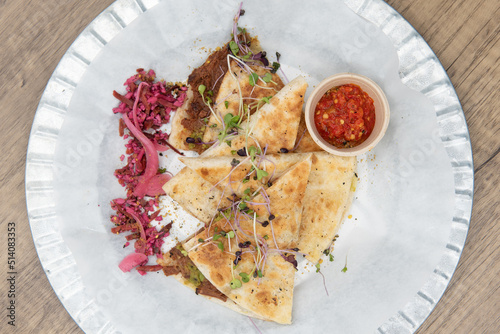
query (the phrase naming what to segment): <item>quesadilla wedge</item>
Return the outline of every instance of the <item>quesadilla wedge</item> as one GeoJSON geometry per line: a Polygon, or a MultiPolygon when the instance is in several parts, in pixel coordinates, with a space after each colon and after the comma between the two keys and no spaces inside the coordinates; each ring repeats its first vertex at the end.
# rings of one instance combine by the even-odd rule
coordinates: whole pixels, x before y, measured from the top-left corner
{"type": "Polygon", "coordinates": [[[196,293],[196,294],[204,297],[212,302],[228,308],[241,314],[262,320],[266,320],[258,315],[250,311],[243,308],[231,300],[210,283],[203,275],[190,259],[185,251],[180,244],[162,256],[164,257],[157,260],[157,263],[163,267],[163,271],[166,276],[172,277],[179,282],[196,293]]]}
{"type": "Polygon", "coordinates": [[[273,321],[283,324],[290,324],[293,299],[293,290],[295,270],[293,265],[285,260],[279,253],[268,250],[265,259],[265,266],[257,268],[255,262],[264,259],[257,254],[263,246],[260,242],[258,248],[253,238],[247,238],[238,232],[238,238],[221,237],[216,242],[210,241],[200,243],[199,240],[211,236],[219,235],[224,230],[227,236],[231,230],[219,222],[212,225],[210,229],[201,232],[183,245],[187,252],[189,257],[200,271],[214,286],[231,300],[242,308],[262,319],[273,321]],[[249,242],[249,246],[240,250],[238,258],[231,252],[240,249],[238,244],[245,244],[249,242]],[[236,268],[232,267],[237,260],[236,268]]]}
{"type": "Polygon", "coordinates": [[[329,248],[351,204],[354,190],[352,186],[355,179],[356,158],[335,156],[324,152],[317,152],[313,154],[311,171],[303,202],[302,220],[299,235],[298,249],[307,255],[307,259],[316,264],[324,251],[329,248]]]}
{"type": "Polygon", "coordinates": [[[179,173],[163,186],[163,190],[168,195],[188,212],[202,222],[207,223],[212,219],[219,205],[225,206],[229,205],[228,200],[223,197],[223,191],[213,187],[213,185],[206,181],[189,168],[183,168],[179,173]]]}
{"type": "Polygon", "coordinates": [[[256,180],[253,176],[249,178],[252,168],[252,164],[246,156],[241,157],[233,155],[229,156],[213,157],[200,157],[192,158],[184,157],[178,159],[205,180],[216,186],[220,190],[225,189],[230,183],[231,191],[241,198],[245,196],[244,191],[249,188],[256,189],[260,186],[267,188],[269,180],[272,183],[294,165],[308,157],[311,153],[304,153],[298,154],[290,153],[288,154],[277,154],[265,155],[265,159],[260,160],[256,159],[260,167],[268,173],[268,176],[263,176],[261,180],[256,180]],[[231,164],[236,160],[241,162],[235,167],[231,164]]]}
{"type": "Polygon", "coordinates": [[[250,83],[248,71],[241,67],[233,60],[231,60],[231,66],[222,79],[218,93],[215,99],[214,110],[219,120],[212,114],[209,119],[203,138],[203,142],[209,143],[217,140],[219,134],[223,129],[221,121],[226,114],[239,115],[243,115],[242,120],[246,119],[247,114],[244,109],[243,105],[250,106],[249,111],[252,115],[257,108],[257,105],[262,105],[267,102],[259,101],[263,98],[269,98],[273,96],[282,89],[284,85],[277,74],[272,74],[268,69],[258,66],[249,66],[258,76],[263,77],[268,73],[270,77],[269,82],[263,82],[259,81],[253,85],[250,83]]]}
{"type": "Polygon", "coordinates": [[[186,142],[186,138],[192,135],[192,130],[189,129],[182,124],[183,120],[189,118],[188,109],[193,99],[193,92],[189,86],[186,92],[186,98],[184,102],[181,107],[176,110],[171,121],[172,126],[172,130],[169,136],[169,141],[171,145],[179,149],[185,150],[189,149],[188,145],[186,142]]]}
{"type": "Polygon", "coordinates": [[[243,129],[239,131],[239,134],[230,140],[230,145],[225,141],[211,147],[202,154],[202,157],[230,155],[232,150],[238,150],[245,147],[254,145],[263,147],[267,144],[267,153],[279,153],[281,149],[292,150],[295,143],[303,105],[305,92],[308,86],[307,82],[302,76],[298,76],[287,84],[275,95],[270,100],[270,102],[263,105],[260,110],[250,117],[249,122],[245,122],[241,123],[243,129]],[[248,130],[249,136],[246,135],[248,130]]]}
{"type": "MultiPolygon", "coordinates": [[[[314,152],[312,156],[312,163],[304,198],[298,246],[301,252],[307,254],[307,259],[316,264],[324,251],[329,248],[347,214],[352,202],[356,179],[355,175],[356,163],[356,157],[344,157],[334,156],[324,152],[314,152]]],[[[182,160],[200,176],[214,186],[226,175],[231,171],[230,161],[234,158],[230,157],[210,158],[186,158],[182,160]]],[[[270,169],[270,175],[273,171],[279,175],[283,168],[289,168],[287,165],[304,158],[304,153],[300,154],[289,153],[280,155],[270,155],[265,157],[274,163],[270,169]]],[[[240,182],[232,183],[233,191],[241,197],[249,184],[253,187],[260,182],[252,179],[243,187],[240,182]]],[[[234,180],[241,180],[246,174],[250,166],[243,165],[234,170],[234,180]]],[[[227,187],[227,183],[221,183],[217,187],[227,187]]],[[[265,191],[270,191],[271,187],[265,191]]]]}

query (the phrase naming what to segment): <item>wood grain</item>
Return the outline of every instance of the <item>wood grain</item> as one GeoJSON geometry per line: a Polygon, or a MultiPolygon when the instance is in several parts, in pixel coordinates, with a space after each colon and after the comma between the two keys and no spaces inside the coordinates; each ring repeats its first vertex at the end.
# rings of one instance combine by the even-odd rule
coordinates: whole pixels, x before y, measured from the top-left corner
{"type": "MultiPolygon", "coordinates": [[[[422,333],[500,333],[500,226],[500,193],[498,189],[500,164],[500,101],[499,96],[500,60],[500,3],[496,0],[390,0],[386,1],[405,17],[427,41],[442,63],[455,87],[462,104],[469,127],[473,150],[475,169],[475,193],[474,206],[468,238],[458,267],[445,294],[433,312],[417,332],[422,333]]],[[[29,1],[12,1],[0,0],[0,88],[2,159],[0,174],[2,200],[0,204],[1,219],[0,245],[6,245],[6,227],[8,222],[16,222],[17,241],[16,250],[18,281],[17,327],[12,328],[6,324],[4,310],[0,319],[0,333],[81,333],[80,329],[65,310],[50,286],[37,257],[31,236],[25,208],[24,181],[25,156],[31,122],[44,87],[63,54],[85,26],[113,1],[90,0],[86,2],[63,0],[29,1]]],[[[5,305],[7,286],[2,276],[0,286],[0,306],[5,305]]],[[[6,256],[3,249],[0,253],[0,272],[6,272],[6,256]]]]}

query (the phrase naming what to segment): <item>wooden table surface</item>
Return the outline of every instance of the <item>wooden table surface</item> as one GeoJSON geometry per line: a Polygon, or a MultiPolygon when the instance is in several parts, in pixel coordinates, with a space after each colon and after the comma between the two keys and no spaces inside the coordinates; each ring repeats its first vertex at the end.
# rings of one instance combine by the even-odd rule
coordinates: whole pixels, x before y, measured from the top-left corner
{"type": "MultiPolygon", "coordinates": [[[[459,265],[443,297],[417,333],[500,333],[500,194],[498,185],[500,165],[500,97],[499,93],[500,75],[500,2],[496,0],[388,0],[389,4],[405,17],[427,41],[442,63],[455,87],[465,113],[472,143],[475,171],[474,207],[468,236],[459,265]]],[[[0,240],[0,272],[5,273],[0,279],[0,333],[81,333],[80,329],[64,308],[53,291],[42,269],[33,244],[26,212],[24,188],[25,157],[31,123],[44,88],[58,62],[72,42],[86,26],[113,1],[107,0],[70,1],[62,0],[31,1],[25,0],[11,1],[0,0],[0,88],[2,160],[0,178],[2,200],[0,204],[1,219],[0,240]],[[16,284],[16,328],[7,325],[7,267],[6,248],[8,222],[16,222],[16,262],[18,277],[16,284]]]]}

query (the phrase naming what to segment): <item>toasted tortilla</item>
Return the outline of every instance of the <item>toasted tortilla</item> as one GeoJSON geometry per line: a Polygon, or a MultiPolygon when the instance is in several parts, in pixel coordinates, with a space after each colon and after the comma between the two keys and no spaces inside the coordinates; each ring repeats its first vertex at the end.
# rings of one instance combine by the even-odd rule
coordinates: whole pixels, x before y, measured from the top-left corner
{"type": "MultiPolygon", "coordinates": [[[[285,324],[291,323],[291,315],[293,300],[293,290],[295,270],[292,264],[284,260],[278,253],[269,251],[266,261],[262,279],[254,278],[252,274],[248,283],[242,283],[241,287],[233,289],[230,284],[234,277],[241,279],[240,273],[250,274],[254,267],[254,256],[250,253],[243,253],[239,262],[235,269],[231,270],[235,256],[228,252],[221,251],[215,243],[199,243],[198,238],[206,238],[207,232],[202,231],[182,246],[188,250],[188,256],[208,280],[231,300],[242,308],[254,314],[259,318],[285,324]]],[[[236,238],[220,238],[219,241],[225,249],[229,249],[229,243],[231,243],[231,249],[238,249],[236,238]]],[[[213,235],[215,227],[227,230],[221,222],[212,225],[209,235],[213,235]]],[[[245,241],[243,236],[239,235],[239,242],[245,241]]]]}
{"type": "Polygon", "coordinates": [[[321,256],[324,250],[329,248],[351,204],[353,191],[352,185],[355,178],[356,158],[335,156],[324,152],[317,152],[313,154],[311,171],[303,202],[302,220],[299,235],[298,249],[307,255],[307,259],[313,263],[317,263],[321,256]]]}
{"type": "MultiPolygon", "coordinates": [[[[299,236],[299,231],[301,223],[303,200],[307,185],[309,175],[311,168],[311,154],[304,159],[292,167],[271,186],[265,192],[258,195],[251,201],[257,203],[266,203],[264,193],[269,199],[269,207],[271,212],[263,205],[249,205],[249,207],[255,211],[261,222],[270,222],[267,226],[256,224],[255,230],[258,235],[269,235],[268,243],[271,248],[276,246],[280,249],[290,249],[296,247],[299,236]],[[272,214],[275,218],[270,220],[272,214]]],[[[241,228],[244,230],[252,230],[253,226],[253,220],[240,221],[241,228]]]]}
{"type": "Polygon", "coordinates": [[[212,146],[201,155],[202,157],[230,155],[232,150],[237,150],[245,147],[248,139],[248,147],[256,144],[253,139],[259,142],[262,148],[268,146],[267,151],[269,154],[278,153],[282,149],[292,150],[295,143],[303,105],[305,92],[308,86],[307,82],[302,76],[298,76],[286,85],[275,95],[270,99],[270,103],[266,103],[260,108],[258,112],[251,116],[249,123],[245,122],[241,123],[243,128],[238,136],[231,140],[231,147],[225,142],[212,146]],[[247,139],[245,134],[248,127],[251,137],[247,139]]]}
{"type": "Polygon", "coordinates": [[[189,168],[184,168],[179,173],[163,186],[163,191],[179,204],[188,212],[202,222],[207,223],[211,220],[216,212],[218,202],[213,199],[221,199],[221,205],[225,206],[229,205],[228,200],[222,197],[223,193],[220,189],[214,188],[212,184],[206,181],[189,168]]]}
{"type": "Polygon", "coordinates": [[[286,171],[294,165],[308,157],[308,153],[300,154],[280,154],[266,155],[266,159],[261,162],[260,167],[266,170],[269,175],[262,178],[262,180],[256,180],[251,176],[246,183],[241,182],[249,173],[252,166],[250,161],[244,155],[243,157],[236,155],[216,157],[182,157],[178,159],[204,179],[213,185],[217,185],[218,190],[223,190],[231,181],[231,190],[240,198],[244,196],[244,191],[249,188],[256,189],[260,186],[266,187],[269,180],[273,181],[280,177],[286,171]],[[230,163],[235,159],[242,163],[234,169],[230,163]]]}
{"type": "Polygon", "coordinates": [[[182,106],[176,110],[171,120],[172,128],[171,132],[169,136],[169,143],[178,149],[188,150],[189,148],[186,142],[186,138],[192,134],[192,131],[186,128],[182,124],[182,120],[189,117],[187,111],[193,99],[193,91],[190,85],[186,93],[186,98],[182,106]]]}
{"type": "Polygon", "coordinates": [[[301,152],[323,152],[324,150],[320,147],[316,143],[312,138],[307,128],[305,121],[305,117],[304,113],[302,113],[299,125],[298,130],[296,141],[294,146],[295,148],[294,152],[300,153],[301,152]]]}
{"type": "MultiPolygon", "coordinates": [[[[260,222],[268,221],[269,225],[256,224],[257,234],[274,236],[269,241],[271,247],[276,245],[281,249],[287,249],[296,247],[302,218],[303,201],[311,168],[312,154],[290,154],[274,157],[279,167],[288,166],[280,171],[281,176],[273,181],[270,187],[265,183],[250,185],[250,183],[240,184],[238,191],[241,197],[248,196],[243,191],[251,188],[251,193],[263,186],[265,193],[261,192],[250,201],[254,203],[266,203],[265,195],[270,199],[269,212],[265,205],[249,205],[249,208],[256,212],[260,222]],[[274,220],[269,220],[270,213],[275,216],[274,220]],[[290,161],[299,162],[291,165],[290,161]]],[[[165,190],[175,201],[178,195],[178,201],[182,201],[181,205],[190,212],[194,212],[196,217],[202,217],[206,223],[217,213],[217,204],[223,192],[218,189],[214,189],[210,193],[209,201],[205,200],[197,202],[184,201],[184,189],[192,196],[198,197],[202,195],[197,193],[198,189],[204,189],[201,191],[207,191],[213,187],[211,183],[204,180],[197,185],[197,189],[192,188],[194,180],[200,180],[192,176],[192,172],[189,168],[187,172],[191,177],[191,181],[187,184],[177,184],[171,187],[165,186],[165,190]]],[[[240,220],[240,226],[247,231],[253,231],[253,220],[240,220]]],[[[232,194],[227,190],[220,208],[228,206],[228,200],[225,196],[232,194]]],[[[208,172],[207,176],[211,175],[211,170],[206,168],[208,172]]],[[[228,182],[221,186],[227,188],[228,182]]],[[[200,158],[188,159],[194,161],[200,158]]],[[[218,183],[217,178],[213,184],[218,183]]],[[[243,173],[240,180],[244,177],[243,173]]]]}
{"type": "MultiPolygon", "coordinates": [[[[232,59],[230,71],[227,71],[223,78],[217,95],[215,99],[215,105],[214,110],[220,121],[223,120],[225,115],[229,113],[237,116],[240,112],[240,91],[242,97],[251,99],[245,99],[242,103],[248,104],[264,97],[269,97],[273,96],[282,89],[284,85],[277,74],[271,74],[269,70],[259,66],[249,66],[257,75],[262,77],[268,73],[273,77],[269,83],[259,81],[257,85],[251,86],[248,72],[239,66],[232,59]]],[[[221,123],[217,120],[215,116],[211,114],[203,138],[203,142],[208,143],[217,140],[219,134],[222,129],[221,123]]],[[[256,109],[251,109],[252,114],[256,109]]],[[[246,113],[243,118],[246,119],[246,113]]]]}
{"type": "MultiPolygon", "coordinates": [[[[346,216],[353,199],[356,163],[356,157],[341,157],[332,155],[324,152],[313,152],[311,169],[303,202],[303,208],[300,226],[298,249],[307,255],[307,259],[314,263],[318,262],[323,251],[329,248],[342,223],[346,216]]],[[[197,175],[214,185],[231,170],[230,162],[234,157],[209,158],[184,158],[183,161],[195,171],[197,175]]],[[[282,168],[287,169],[289,164],[304,158],[304,154],[269,155],[268,158],[275,163],[274,171],[279,174],[282,168]]],[[[242,165],[235,170],[234,180],[240,180],[251,167],[242,165]]],[[[240,198],[247,186],[242,186],[238,183],[233,183],[233,190],[240,198]]],[[[228,185],[224,183],[220,187],[228,185]]]]}
{"type": "MultiPolygon", "coordinates": [[[[232,310],[241,314],[262,320],[266,320],[258,315],[252,312],[241,307],[237,304],[232,301],[233,300],[228,299],[224,301],[218,298],[206,295],[200,294],[199,295],[219,305],[224,306],[232,310]]],[[[172,277],[176,280],[181,283],[188,288],[195,292],[197,288],[194,283],[187,279],[183,277],[181,273],[177,274],[168,276],[172,277]]],[[[163,266],[167,266],[173,264],[169,258],[169,257],[164,255],[163,258],[158,259],[157,263],[163,266]]]]}

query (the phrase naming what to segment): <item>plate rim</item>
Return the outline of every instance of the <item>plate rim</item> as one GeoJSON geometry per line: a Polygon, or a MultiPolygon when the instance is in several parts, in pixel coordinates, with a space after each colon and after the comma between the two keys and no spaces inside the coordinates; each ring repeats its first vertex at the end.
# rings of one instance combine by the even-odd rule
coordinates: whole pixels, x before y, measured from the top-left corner
{"type": "MultiPolygon", "coordinates": [[[[64,118],[65,112],[78,81],[74,79],[79,66],[86,67],[114,35],[105,34],[106,27],[112,24],[120,31],[142,14],[163,0],[117,0],[96,17],[78,36],[61,59],[48,82],[36,111],[30,133],[26,157],[25,182],[26,205],[30,228],[38,257],[51,286],[68,313],[84,332],[113,333],[114,325],[107,321],[93,301],[86,294],[74,260],[60,233],[54,211],[51,184],[54,179],[32,178],[31,175],[43,175],[54,168],[53,155],[58,134],[57,124],[52,124],[52,137],[48,136],[42,117],[64,118]],[[96,55],[82,55],[78,47],[79,42],[90,43],[98,47],[96,55]],[[76,271],[77,275],[70,284],[62,283],[56,278],[64,271],[76,271]],[[68,93],[55,102],[51,94],[54,86],[66,87],[68,93]],[[56,252],[58,258],[45,257],[51,250],[56,252]],[[68,70],[68,62],[76,68],[68,70]],[[124,8],[134,9],[126,12],[124,8]]],[[[388,4],[381,0],[341,0],[354,12],[374,24],[386,34],[394,45],[398,54],[400,79],[406,86],[422,93],[432,100],[437,116],[441,139],[451,162],[455,183],[455,207],[450,229],[450,236],[440,261],[427,282],[405,306],[374,331],[380,333],[414,333],[431,313],[441,298],[449,284],[458,264],[467,238],[472,210],[474,189],[474,172],[470,137],[464,113],[454,88],[445,70],[437,57],[425,40],[408,21],[388,4]],[[423,57],[417,67],[406,67],[402,60],[405,56],[404,44],[413,39],[418,43],[423,57]],[[419,66],[429,65],[433,71],[443,72],[438,83],[432,82],[425,86],[419,85],[419,66]],[[458,133],[444,129],[449,118],[458,116],[457,125],[462,131],[458,133]],[[444,98],[449,101],[438,109],[435,101],[444,98]],[[473,181],[461,183],[460,174],[473,181]]]]}

